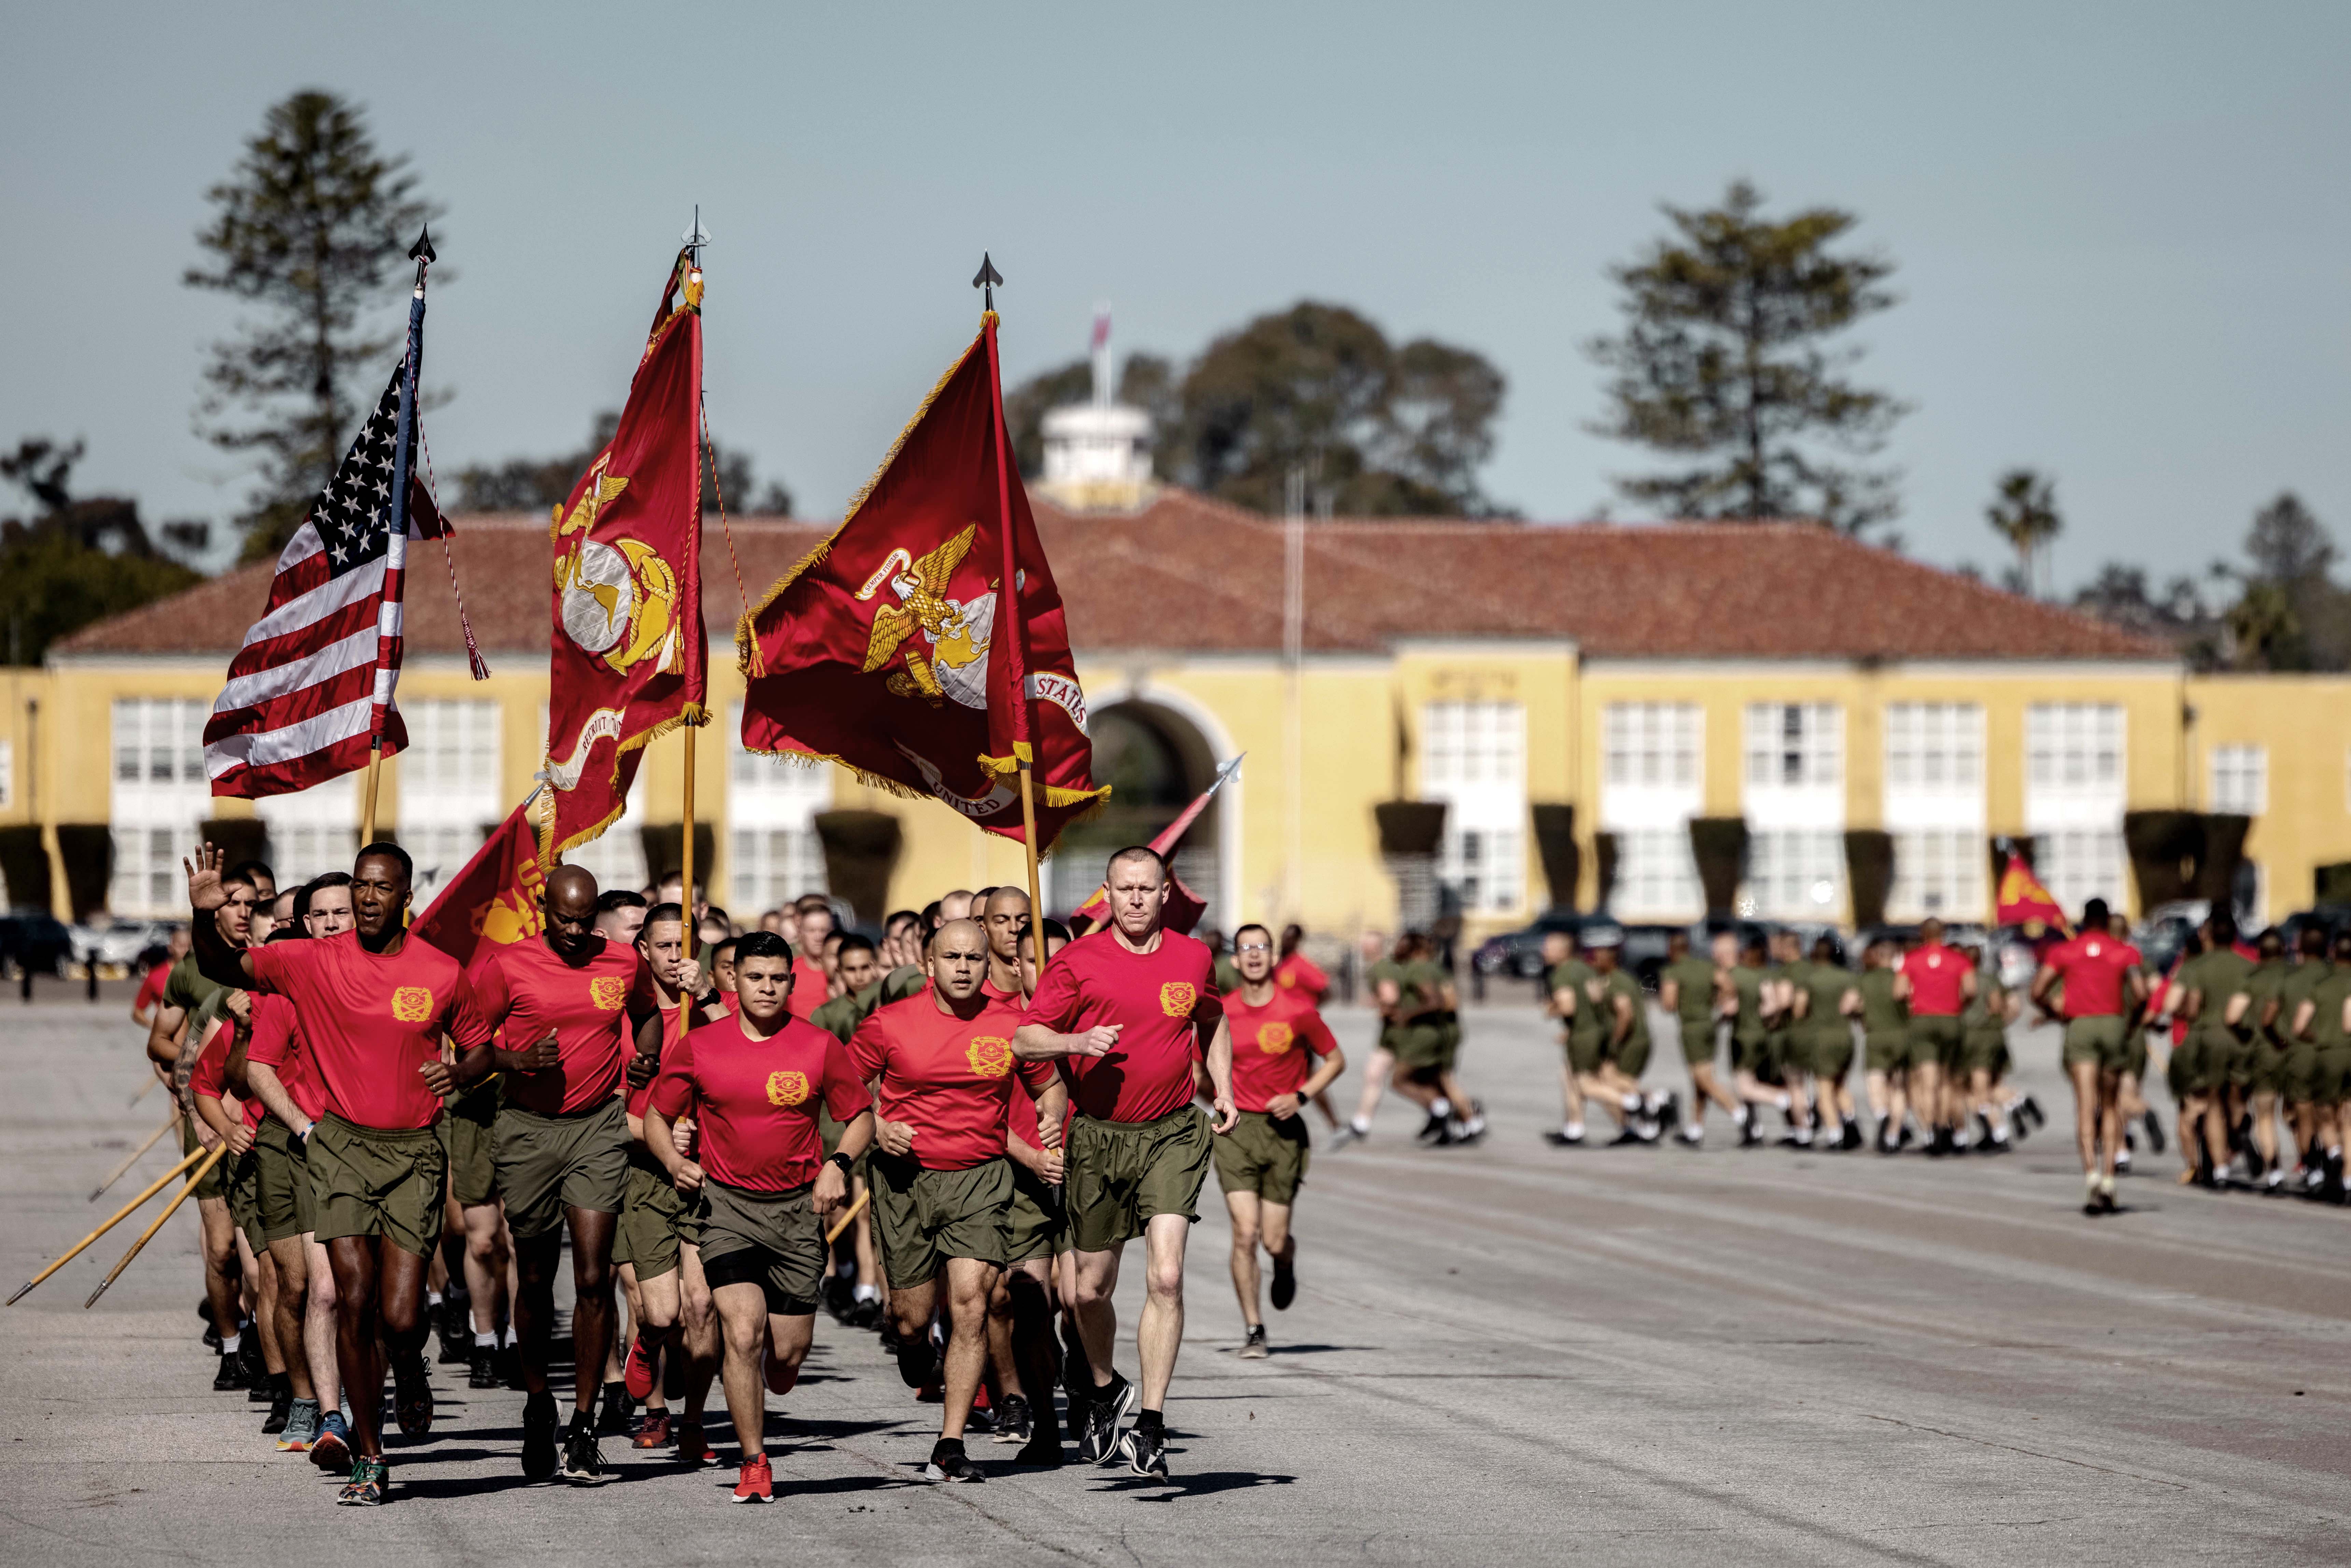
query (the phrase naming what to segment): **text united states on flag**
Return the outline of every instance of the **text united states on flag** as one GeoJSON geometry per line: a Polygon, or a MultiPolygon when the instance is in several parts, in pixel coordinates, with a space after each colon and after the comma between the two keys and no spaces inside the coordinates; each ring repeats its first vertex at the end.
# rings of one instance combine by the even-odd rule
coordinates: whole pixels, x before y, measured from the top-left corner
{"type": "Polygon", "coordinates": [[[402,652],[402,581],[407,541],[439,537],[444,527],[412,466],[407,529],[397,538],[390,533],[394,452],[402,370],[396,368],[375,409],[277,564],[265,614],[249,628],[204,733],[206,764],[214,796],[257,798],[296,791],[366,766],[371,737],[379,734],[386,756],[405,748],[405,725],[391,704],[402,652]]]}

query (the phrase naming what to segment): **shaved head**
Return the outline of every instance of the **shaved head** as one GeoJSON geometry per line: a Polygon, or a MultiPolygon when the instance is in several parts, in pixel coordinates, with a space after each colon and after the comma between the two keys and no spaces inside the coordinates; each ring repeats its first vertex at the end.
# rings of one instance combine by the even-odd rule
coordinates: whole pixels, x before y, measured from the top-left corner
{"type": "Polygon", "coordinates": [[[583,958],[595,940],[594,922],[597,915],[598,887],[595,877],[582,867],[560,864],[549,875],[541,899],[541,910],[545,922],[545,939],[551,949],[569,961],[583,958]]]}
{"type": "Polygon", "coordinates": [[[987,935],[978,922],[967,918],[945,922],[930,942],[927,966],[938,1005],[945,1010],[958,1010],[958,1005],[968,1007],[978,994],[988,971],[988,944],[987,935]]]}

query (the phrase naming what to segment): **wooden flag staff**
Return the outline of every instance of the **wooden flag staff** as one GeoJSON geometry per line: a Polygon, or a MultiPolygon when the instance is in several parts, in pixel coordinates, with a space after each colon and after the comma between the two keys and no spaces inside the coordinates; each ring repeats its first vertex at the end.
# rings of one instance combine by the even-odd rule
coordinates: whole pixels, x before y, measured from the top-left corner
{"type": "Polygon", "coordinates": [[[89,1201],[95,1201],[157,1143],[178,1124],[181,1113],[175,1101],[162,1124],[158,1127],[130,1155],[112,1170],[90,1194],[89,1201]]]}
{"type": "Polygon", "coordinates": [[[18,1289],[7,1299],[6,1305],[13,1305],[137,1209],[199,1159],[205,1152],[201,1147],[189,1153],[114,1215],[93,1230],[73,1247],[18,1289]]]}
{"type": "Polygon", "coordinates": [[[195,1189],[201,1182],[228,1152],[228,1144],[223,1141],[211,1149],[181,1190],[157,1217],[85,1301],[85,1309],[89,1308],[127,1268],[147,1243],[195,1189]]]}

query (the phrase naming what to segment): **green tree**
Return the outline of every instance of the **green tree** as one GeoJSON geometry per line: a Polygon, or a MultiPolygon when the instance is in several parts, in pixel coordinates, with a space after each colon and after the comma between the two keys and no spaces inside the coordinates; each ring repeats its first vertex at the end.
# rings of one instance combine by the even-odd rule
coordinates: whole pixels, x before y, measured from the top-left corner
{"type": "Polygon", "coordinates": [[[313,497],[325,487],[360,416],[353,389],[371,392],[390,371],[386,357],[399,342],[387,310],[415,234],[441,210],[419,196],[405,157],[380,153],[356,105],[328,92],[306,89],[271,107],[231,176],[206,193],[214,214],[197,238],[209,259],[183,274],[186,286],[218,291],[260,308],[231,339],[214,345],[204,373],[208,391],[198,415],[201,433],[225,450],[258,455],[260,484],[242,518],[246,559],[273,557],[299,526],[313,497]]]}
{"type": "Polygon", "coordinates": [[[1592,431],[1688,461],[1671,471],[1616,480],[1625,497],[1678,518],[1757,518],[1813,517],[1855,534],[1898,515],[1896,471],[1843,465],[1820,455],[1821,448],[1864,457],[1876,453],[1907,406],[1886,392],[1856,387],[1844,377],[1859,350],[1831,347],[1836,335],[1896,301],[1884,284],[1894,266],[1884,257],[1833,253],[1830,247],[1857,222],[1852,214],[1820,206],[1777,220],[1761,215],[1763,198],[1750,183],[1739,180],[1713,209],[1663,208],[1674,232],[1609,275],[1624,290],[1622,335],[1593,339],[1587,350],[1614,374],[1605,388],[1610,412],[1592,431]]]}
{"type": "Polygon", "coordinates": [[[1369,319],[1343,307],[1304,300],[1285,311],[1266,314],[1213,341],[1184,376],[1176,394],[1175,425],[1161,434],[1161,465],[1166,476],[1227,500],[1270,514],[1282,510],[1290,470],[1307,467],[1334,510],[1350,516],[1489,515],[1499,510],[1478,486],[1477,472],[1489,456],[1506,382],[1500,372],[1476,352],[1423,338],[1395,347],[1369,319]]]}
{"type": "Polygon", "coordinates": [[[1996,498],[1984,513],[1991,527],[2015,552],[2019,560],[2012,582],[2017,591],[2030,594],[2040,592],[2037,568],[2044,549],[2062,533],[2063,520],[2055,506],[2053,479],[2022,466],[2005,473],[1998,482],[1996,498]]]}
{"type": "Polygon", "coordinates": [[[125,612],[195,584],[200,573],[155,553],[132,502],[114,497],[72,498],[69,474],[84,450],[79,441],[66,448],[40,436],[22,440],[14,453],[0,456],[0,474],[17,483],[41,507],[35,519],[0,518],[0,652],[10,664],[38,664],[51,643],[97,620],[125,612]]]}
{"type": "MultiPolygon", "coordinates": [[[[587,444],[579,450],[547,458],[513,458],[498,465],[474,465],[459,470],[455,476],[457,510],[479,512],[546,512],[567,500],[574,486],[618,430],[619,412],[607,409],[594,416],[587,444]]],[[[722,498],[728,516],[789,516],[793,506],[792,495],[781,482],[771,480],[759,488],[747,454],[713,444],[716,464],[704,463],[702,507],[708,517],[717,517],[722,498]]]]}
{"type": "Polygon", "coordinates": [[[2293,492],[2283,492],[2257,512],[2242,544],[2250,570],[2220,566],[2216,570],[2241,582],[2241,596],[2226,613],[2235,663],[2241,666],[2275,670],[2340,670],[2351,667],[2351,594],[2335,583],[2330,573],[2338,553],[2326,528],[2293,492]]]}

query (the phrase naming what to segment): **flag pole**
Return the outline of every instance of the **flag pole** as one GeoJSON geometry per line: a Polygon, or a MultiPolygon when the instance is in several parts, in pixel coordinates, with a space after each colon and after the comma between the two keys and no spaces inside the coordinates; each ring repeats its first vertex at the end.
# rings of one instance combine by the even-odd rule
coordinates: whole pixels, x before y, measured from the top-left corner
{"type": "Polygon", "coordinates": [[[379,738],[371,741],[362,790],[361,825],[360,837],[362,847],[374,842],[381,751],[379,738]]]}
{"type": "MultiPolygon", "coordinates": [[[[689,706],[681,727],[684,737],[682,851],[682,954],[698,960],[699,916],[695,905],[696,757],[699,727],[707,716],[689,706]]],[[[700,224],[698,202],[685,240],[684,250],[688,285],[697,287],[701,270],[700,251],[708,237],[700,224]]],[[[706,453],[697,446],[695,496],[695,538],[699,539],[703,516],[701,465],[706,453]]],[[[681,995],[678,1019],[678,1040],[682,1044],[693,1024],[693,998],[681,995]]],[[[698,349],[695,356],[697,415],[703,430],[707,433],[706,411],[702,406],[702,389],[699,383],[700,361],[698,349]]],[[[706,454],[713,469],[715,485],[716,450],[706,454]]],[[[699,298],[690,287],[687,298],[690,306],[699,298]]],[[[704,635],[701,625],[690,629],[692,635],[704,635]]]]}
{"type": "Polygon", "coordinates": [[[87,1311],[121,1274],[145,1246],[228,1152],[229,1144],[224,1139],[206,1154],[180,1191],[142,1233],[114,1268],[94,1290],[84,1304],[87,1311]]]}
{"type": "Polygon", "coordinates": [[[200,1145],[185,1155],[173,1166],[137,1196],[65,1253],[19,1288],[6,1299],[5,1305],[12,1305],[99,1239],[110,1228],[127,1218],[204,1156],[207,1152],[200,1145]]]}
{"type": "MultiPolygon", "coordinates": [[[[388,508],[385,566],[388,595],[398,573],[404,598],[404,549],[410,517],[408,490],[413,467],[413,452],[417,437],[416,406],[428,267],[436,258],[426,225],[407,256],[416,263],[393,453],[392,492],[388,508]]],[[[380,699],[374,704],[368,768],[362,791],[361,843],[372,843],[375,838],[385,718],[391,707],[397,677],[397,663],[384,658],[385,645],[395,642],[399,600],[395,599],[379,610],[378,680],[382,683],[380,699]]]]}
{"type": "Polygon", "coordinates": [[[1045,966],[1042,904],[1033,784],[1033,748],[1028,719],[1028,691],[1021,622],[1020,580],[1009,501],[1010,476],[1002,402],[992,287],[1005,281],[985,252],[982,266],[972,283],[984,291],[984,326],[988,360],[995,462],[997,471],[1003,565],[999,591],[999,613],[1010,614],[1008,645],[1015,657],[1009,681],[1013,704],[1013,753],[1017,766],[1024,829],[1023,841],[1030,912],[1029,931],[1034,963],[1040,978],[1045,966]]]}

